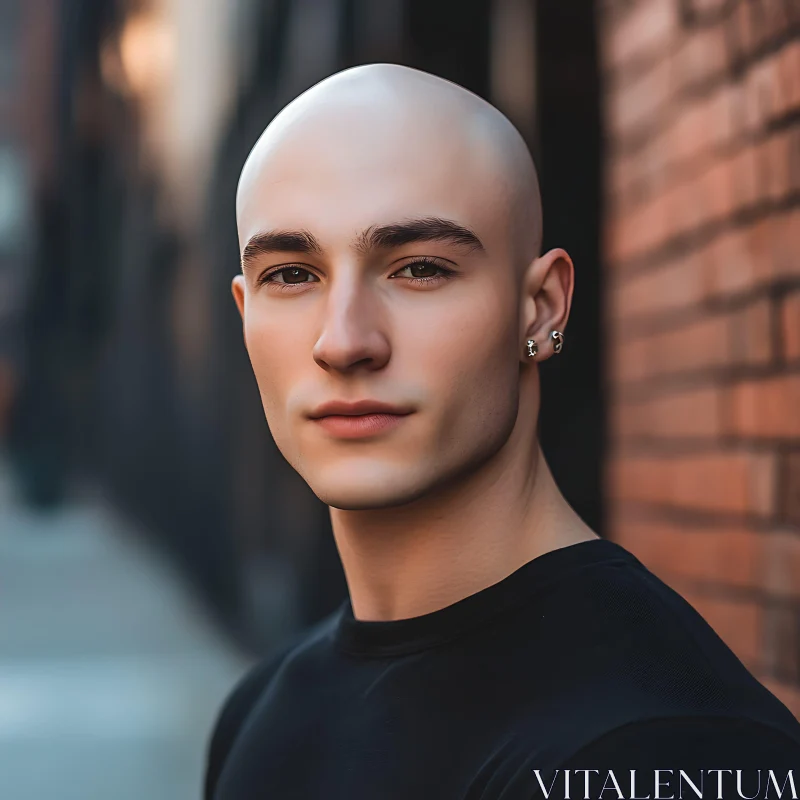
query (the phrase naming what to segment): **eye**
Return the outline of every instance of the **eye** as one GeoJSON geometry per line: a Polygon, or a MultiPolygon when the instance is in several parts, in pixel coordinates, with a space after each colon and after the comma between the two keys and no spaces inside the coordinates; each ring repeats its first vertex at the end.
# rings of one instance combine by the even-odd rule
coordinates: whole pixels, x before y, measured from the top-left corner
{"type": "Polygon", "coordinates": [[[402,267],[392,277],[398,276],[404,272],[411,272],[408,276],[409,282],[416,285],[437,284],[446,280],[454,274],[453,271],[445,267],[436,260],[428,258],[420,258],[402,267]]]}
{"type": "Polygon", "coordinates": [[[318,282],[319,280],[315,275],[305,268],[298,266],[290,266],[281,268],[265,274],[260,277],[257,282],[259,285],[266,284],[272,284],[285,291],[285,287],[299,285],[305,283],[318,282]],[[281,276],[281,280],[277,280],[275,276],[281,276]],[[312,280],[306,280],[309,276],[312,280]]]}

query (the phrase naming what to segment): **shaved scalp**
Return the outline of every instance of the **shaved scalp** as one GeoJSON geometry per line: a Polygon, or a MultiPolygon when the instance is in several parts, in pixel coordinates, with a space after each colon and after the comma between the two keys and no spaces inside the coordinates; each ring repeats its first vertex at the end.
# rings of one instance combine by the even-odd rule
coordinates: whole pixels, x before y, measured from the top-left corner
{"type": "Polygon", "coordinates": [[[254,146],[242,170],[237,191],[237,217],[240,223],[240,246],[244,247],[247,237],[241,226],[242,212],[261,180],[280,159],[279,153],[288,148],[361,148],[364,135],[388,148],[425,148],[452,158],[458,158],[480,175],[473,188],[482,200],[495,206],[506,219],[505,228],[510,239],[508,244],[519,273],[540,255],[542,236],[542,213],[537,173],[527,145],[513,124],[496,108],[473,93],[449,81],[412,68],[391,64],[371,64],[341,71],[321,81],[292,101],[273,119],[254,146]],[[362,139],[348,137],[348,132],[357,132],[362,139]]]}

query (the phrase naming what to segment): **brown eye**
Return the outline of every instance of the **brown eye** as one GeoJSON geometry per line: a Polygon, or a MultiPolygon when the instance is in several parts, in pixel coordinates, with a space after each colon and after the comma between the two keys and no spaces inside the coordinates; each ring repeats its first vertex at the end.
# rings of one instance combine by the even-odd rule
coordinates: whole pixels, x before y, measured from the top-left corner
{"type": "Polygon", "coordinates": [[[441,268],[437,265],[424,262],[419,262],[408,265],[406,268],[410,270],[412,278],[423,278],[436,276],[437,272],[441,272],[441,268]]]}
{"type": "Polygon", "coordinates": [[[287,285],[294,285],[311,282],[319,280],[309,270],[299,267],[285,267],[265,275],[261,280],[260,283],[271,283],[287,285]],[[281,276],[280,281],[275,277],[279,275],[281,276]],[[310,276],[313,280],[306,280],[310,276]]]}
{"type": "Polygon", "coordinates": [[[422,258],[407,264],[395,273],[395,276],[402,276],[408,278],[410,282],[420,284],[430,284],[440,281],[445,280],[453,274],[453,272],[440,264],[428,259],[422,258]]]}
{"type": "Polygon", "coordinates": [[[283,282],[288,283],[298,283],[307,282],[304,276],[311,275],[308,271],[301,268],[291,267],[293,268],[287,268],[280,271],[283,276],[283,282]]]}

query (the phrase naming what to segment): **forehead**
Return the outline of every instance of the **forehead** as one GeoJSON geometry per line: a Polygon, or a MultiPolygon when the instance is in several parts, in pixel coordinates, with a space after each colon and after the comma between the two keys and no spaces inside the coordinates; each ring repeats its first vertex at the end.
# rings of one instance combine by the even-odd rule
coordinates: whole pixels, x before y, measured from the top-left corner
{"type": "Polygon", "coordinates": [[[308,229],[323,243],[335,247],[351,242],[354,234],[372,225],[395,222],[408,218],[433,216],[451,219],[475,230],[484,242],[505,234],[509,212],[509,189],[491,147],[479,137],[469,135],[445,118],[384,115],[355,114],[318,119],[288,126],[272,139],[268,132],[257,145],[243,172],[237,202],[240,248],[254,235],[266,229],[308,229]]]}

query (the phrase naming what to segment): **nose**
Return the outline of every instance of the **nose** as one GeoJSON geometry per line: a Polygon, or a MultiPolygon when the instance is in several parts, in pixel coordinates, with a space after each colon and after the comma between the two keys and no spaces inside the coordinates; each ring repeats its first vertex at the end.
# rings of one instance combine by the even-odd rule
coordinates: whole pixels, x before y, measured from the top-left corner
{"type": "Polygon", "coordinates": [[[380,301],[368,287],[354,281],[345,285],[340,283],[336,288],[332,288],[326,300],[322,329],[312,351],[315,362],[324,369],[342,372],[350,372],[360,368],[375,370],[382,368],[388,362],[390,355],[390,346],[385,330],[381,327],[380,320],[385,317],[379,306],[380,301]]]}

